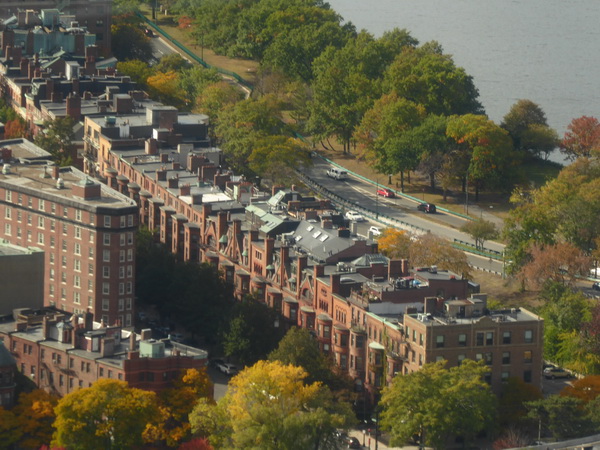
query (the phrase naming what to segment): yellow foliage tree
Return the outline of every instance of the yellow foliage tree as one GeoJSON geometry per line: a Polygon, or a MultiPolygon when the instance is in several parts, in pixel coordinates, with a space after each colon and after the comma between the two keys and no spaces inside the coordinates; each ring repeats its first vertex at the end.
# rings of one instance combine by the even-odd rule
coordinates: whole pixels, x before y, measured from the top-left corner
{"type": "Polygon", "coordinates": [[[18,403],[12,411],[16,416],[23,435],[19,442],[19,446],[25,448],[39,448],[44,445],[49,445],[51,441],[53,430],[52,425],[55,419],[54,409],[58,402],[58,398],[40,389],[37,389],[31,392],[20,394],[18,403]]]}
{"type": "Polygon", "coordinates": [[[145,436],[150,440],[155,442],[160,441],[171,447],[190,437],[190,426],[188,416],[200,398],[206,399],[213,404],[213,384],[204,368],[202,369],[188,369],[182,372],[181,377],[175,381],[174,386],[161,392],[159,396],[161,419],[155,424],[150,425],[146,431],[145,436]]]}
{"type": "MultiPolygon", "coordinates": [[[[173,71],[169,71],[165,73],[160,72],[148,77],[146,82],[150,92],[151,97],[164,103],[179,108],[183,108],[186,104],[186,100],[185,93],[180,89],[178,77],[177,73],[173,71]]],[[[187,103],[189,103],[190,99],[187,99],[187,103]]]]}
{"type": "Polygon", "coordinates": [[[385,228],[377,241],[378,245],[379,251],[389,258],[400,258],[405,259],[409,257],[409,251],[411,240],[410,234],[403,230],[399,230],[394,228],[385,228]]]}
{"type": "Polygon", "coordinates": [[[21,428],[17,418],[13,412],[0,407],[0,449],[8,449],[13,448],[13,445],[18,442],[22,435],[21,428]]]}
{"type": "Polygon", "coordinates": [[[253,366],[244,370],[230,381],[227,394],[214,407],[201,401],[190,416],[190,421],[194,432],[208,434],[212,445],[222,447],[303,450],[309,448],[329,448],[335,429],[346,428],[351,425],[354,419],[352,411],[348,404],[334,401],[331,391],[319,383],[305,384],[304,380],[308,374],[302,368],[291,365],[285,365],[277,361],[272,362],[260,361],[253,366]],[[230,436],[225,436],[223,430],[230,432],[230,436]]]}
{"type": "Polygon", "coordinates": [[[140,446],[144,443],[144,432],[150,424],[155,423],[159,418],[156,394],[151,392],[129,387],[126,382],[112,379],[100,379],[90,387],[75,391],[62,398],[55,409],[56,415],[53,445],[76,450],[124,448],[134,448],[140,446]]]}

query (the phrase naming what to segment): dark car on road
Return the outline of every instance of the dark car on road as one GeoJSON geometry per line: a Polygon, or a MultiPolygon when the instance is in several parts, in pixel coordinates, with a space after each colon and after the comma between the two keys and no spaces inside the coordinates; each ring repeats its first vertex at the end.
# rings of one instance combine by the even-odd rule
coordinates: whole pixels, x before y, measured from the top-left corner
{"type": "Polygon", "coordinates": [[[386,188],[381,188],[377,190],[377,195],[378,195],[389,198],[393,198],[395,197],[395,193],[390,189],[386,188]]]}
{"type": "Polygon", "coordinates": [[[437,210],[435,205],[431,203],[420,203],[417,207],[418,210],[421,211],[428,213],[436,213],[437,210]]]}
{"type": "Polygon", "coordinates": [[[594,284],[593,282],[592,289],[595,290],[600,291],[600,282],[595,282],[594,284]]]}
{"type": "Polygon", "coordinates": [[[549,367],[545,369],[544,369],[543,373],[545,378],[549,379],[564,378],[569,378],[571,377],[571,373],[561,368],[555,367],[549,367]]]}

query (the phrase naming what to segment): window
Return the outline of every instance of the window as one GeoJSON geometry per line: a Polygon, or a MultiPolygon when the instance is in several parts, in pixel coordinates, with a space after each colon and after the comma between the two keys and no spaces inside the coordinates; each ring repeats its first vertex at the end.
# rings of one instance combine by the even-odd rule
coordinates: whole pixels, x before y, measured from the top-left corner
{"type": "Polygon", "coordinates": [[[27,214],[27,223],[28,225],[32,225],[32,218],[31,214],[27,214]]]}
{"type": "Polygon", "coordinates": [[[62,256],[62,258],[60,259],[62,259],[61,263],[62,267],[66,267],[67,265],[67,258],[66,256],[62,256]]]}
{"type": "Polygon", "coordinates": [[[106,262],[110,262],[110,250],[103,250],[103,261],[106,262]]]}
{"type": "Polygon", "coordinates": [[[532,352],[530,351],[525,351],[523,355],[523,362],[526,363],[531,363],[532,361],[532,352]]]}
{"type": "Polygon", "coordinates": [[[127,298],[126,301],[126,308],[127,310],[131,310],[132,308],[132,300],[131,298],[127,298]]]}
{"type": "Polygon", "coordinates": [[[458,339],[458,345],[462,347],[465,347],[467,344],[467,335],[465,334],[459,334],[458,339]]]}
{"type": "Polygon", "coordinates": [[[130,278],[133,276],[133,267],[132,265],[128,265],[127,268],[127,277],[130,278]]]}
{"type": "Polygon", "coordinates": [[[50,221],[50,227],[51,231],[55,231],[56,220],[52,219],[50,221]]]}
{"type": "Polygon", "coordinates": [[[55,274],[54,268],[53,270],[52,267],[49,271],[49,276],[50,280],[54,280],[55,274]]]}
{"type": "Polygon", "coordinates": [[[127,223],[128,227],[130,227],[134,225],[134,216],[131,214],[127,216],[127,223]]]}
{"type": "Polygon", "coordinates": [[[492,346],[494,342],[494,333],[492,332],[486,332],[486,345],[488,346],[492,346]]]}
{"type": "Polygon", "coordinates": [[[108,311],[109,309],[109,300],[107,299],[102,299],[102,310],[104,311],[108,311]]]}
{"type": "Polygon", "coordinates": [[[524,335],[525,343],[532,343],[533,341],[533,331],[531,330],[526,330],[524,335]]]}
{"type": "Polygon", "coordinates": [[[530,370],[525,370],[523,373],[523,378],[524,382],[529,383],[532,381],[532,371],[530,370]]]}
{"type": "Polygon", "coordinates": [[[74,228],[75,234],[75,238],[80,239],[81,239],[81,228],[79,226],[75,226],[74,228]]]}
{"type": "Polygon", "coordinates": [[[4,231],[6,235],[11,235],[12,233],[12,228],[11,224],[7,223],[5,225],[5,229],[4,231]]]}
{"type": "Polygon", "coordinates": [[[424,341],[424,337],[422,333],[419,333],[419,345],[422,346],[423,346],[424,341]]]}
{"type": "Polygon", "coordinates": [[[45,211],[45,200],[43,199],[38,199],[38,209],[41,211],[45,211]]]}
{"type": "Polygon", "coordinates": [[[510,352],[503,352],[502,355],[502,364],[510,364],[510,352]]]}
{"type": "Polygon", "coordinates": [[[109,246],[111,242],[111,235],[107,233],[104,233],[103,236],[103,244],[109,246]]]}
{"type": "Polygon", "coordinates": [[[110,278],[110,266],[102,266],[103,274],[103,278],[110,278]]]}
{"type": "Polygon", "coordinates": [[[102,293],[105,294],[110,294],[110,283],[106,282],[103,282],[102,287],[102,293]]]}
{"type": "Polygon", "coordinates": [[[75,209],[75,217],[77,221],[81,221],[82,219],[82,215],[81,210],[77,209],[76,211],[75,209]]]}
{"type": "Polygon", "coordinates": [[[120,250],[119,253],[119,262],[125,262],[126,254],[125,250],[120,250]]]}
{"type": "Polygon", "coordinates": [[[7,219],[11,219],[11,209],[10,207],[6,207],[5,212],[5,218],[7,219]]]}
{"type": "Polygon", "coordinates": [[[51,213],[54,214],[56,213],[56,205],[53,201],[51,204],[51,213]]]}
{"type": "Polygon", "coordinates": [[[125,233],[121,233],[119,236],[120,244],[122,246],[124,246],[126,243],[126,235],[125,233]]]}
{"type": "Polygon", "coordinates": [[[6,202],[7,201],[12,201],[12,192],[8,190],[6,190],[5,195],[6,202]]]}
{"type": "Polygon", "coordinates": [[[66,252],[68,247],[67,246],[67,242],[64,238],[62,241],[62,250],[66,252]]]}
{"type": "Polygon", "coordinates": [[[93,291],[93,282],[92,280],[88,280],[88,289],[89,291],[93,291]]]}
{"type": "Polygon", "coordinates": [[[120,216],[120,226],[121,228],[125,228],[127,223],[126,220],[127,220],[126,216],[120,216]]]}
{"type": "Polygon", "coordinates": [[[74,254],[77,255],[81,255],[81,245],[79,243],[75,243],[74,246],[74,254]]]}
{"type": "Polygon", "coordinates": [[[133,261],[133,249],[128,249],[127,252],[127,261],[133,261]]]}
{"type": "Polygon", "coordinates": [[[67,235],[67,225],[63,223],[62,226],[62,231],[63,235],[67,235]]]}
{"type": "Polygon", "coordinates": [[[44,222],[44,218],[42,217],[38,217],[38,228],[44,229],[45,226],[44,222]]]}
{"type": "Polygon", "coordinates": [[[66,283],[67,279],[66,272],[61,272],[61,279],[62,283],[66,283]]]}
{"type": "Polygon", "coordinates": [[[32,232],[29,230],[27,230],[27,241],[30,242],[31,242],[32,238],[32,232]]]}
{"type": "Polygon", "coordinates": [[[55,260],[55,256],[54,253],[49,253],[49,260],[50,264],[54,264],[55,260]]]}
{"type": "Polygon", "coordinates": [[[50,238],[50,244],[51,248],[54,248],[55,246],[55,238],[56,237],[52,236],[50,238]]]}
{"type": "Polygon", "coordinates": [[[32,198],[30,195],[28,198],[28,207],[32,208],[33,207],[33,203],[32,198]]]}
{"type": "Polygon", "coordinates": [[[74,287],[80,288],[81,282],[80,276],[76,275],[74,275],[73,279],[74,287]]]}
{"type": "Polygon", "coordinates": [[[88,253],[88,255],[90,259],[94,258],[94,249],[91,247],[90,246],[88,253]]]}
{"type": "Polygon", "coordinates": [[[482,332],[477,332],[476,335],[476,345],[479,346],[483,346],[484,344],[484,333],[482,332]]]}
{"type": "Polygon", "coordinates": [[[94,265],[90,263],[89,265],[88,263],[88,274],[93,274],[94,272],[94,265]]]}
{"type": "Polygon", "coordinates": [[[124,309],[124,299],[120,298],[118,301],[118,309],[119,311],[123,311],[124,309]]]}
{"type": "Polygon", "coordinates": [[[132,243],[133,245],[134,237],[134,233],[132,232],[128,232],[127,235],[127,244],[131,245],[132,243]]]}
{"type": "Polygon", "coordinates": [[[104,226],[106,227],[110,227],[111,225],[111,217],[109,216],[104,216],[104,226]]]}
{"type": "Polygon", "coordinates": [[[501,371],[501,381],[503,382],[507,382],[510,375],[511,374],[507,371],[503,371],[502,373],[501,371]]]}
{"type": "Polygon", "coordinates": [[[444,337],[443,335],[440,335],[436,336],[436,347],[439,348],[443,348],[444,346],[444,337]]]}
{"type": "MultiPolygon", "coordinates": [[[[119,283],[119,295],[124,295],[125,293],[125,287],[124,283],[119,283]]],[[[121,298],[120,300],[122,300],[121,298]]]]}
{"type": "Polygon", "coordinates": [[[68,217],[68,209],[69,208],[65,207],[63,209],[63,215],[64,217],[68,217]]]}
{"type": "Polygon", "coordinates": [[[504,331],[503,334],[502,343],[505,344],[511,344],[511,332],[509,331],[504,331]]]}

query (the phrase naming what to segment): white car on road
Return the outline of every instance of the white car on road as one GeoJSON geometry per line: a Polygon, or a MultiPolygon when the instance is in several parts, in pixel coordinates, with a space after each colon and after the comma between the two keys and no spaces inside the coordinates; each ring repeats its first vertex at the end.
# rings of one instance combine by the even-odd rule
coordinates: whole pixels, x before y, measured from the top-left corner
{"type": "Polygon", "coordinates": [[[229,375],[234,375],[238,373],[238,369],[237,368],[234,364],[222,362],[217,365],[217,368],[223,373],[229,375]]]}
{"type": "Polygon", "coordinates": [[[362,215],[355,211],[348,211],[345,213],[345,217],[351,221],[360,222],[364,221],[364,217],[362,215]]]}
{"type": "Polygon", "coordinates": [[[370,235],[374,237],[378,237],[381,236],[382,232],[382,229],[379,227],[375,226],[371,226],[368,231],[370,235]]]}

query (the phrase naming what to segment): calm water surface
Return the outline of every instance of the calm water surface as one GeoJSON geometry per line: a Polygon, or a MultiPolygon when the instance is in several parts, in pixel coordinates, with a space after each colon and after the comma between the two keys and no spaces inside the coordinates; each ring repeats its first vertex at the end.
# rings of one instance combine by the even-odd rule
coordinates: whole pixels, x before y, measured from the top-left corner
{"type": "Polygon", "coordinates": [[[490,118],[498,123],[518,99],[526,98],[536,102],[545,112],[550,126],[556,129],[561,137],[572,119],[584,115],[600,117],[600,0],[328,0],[331,6],[347,21],[353,22],[358,29],[366,29],[377,37],[394,27],[405,28],[422,43],[436,39],[448,54],[473,77],[480,94],[480,100],[490,118]]]}

